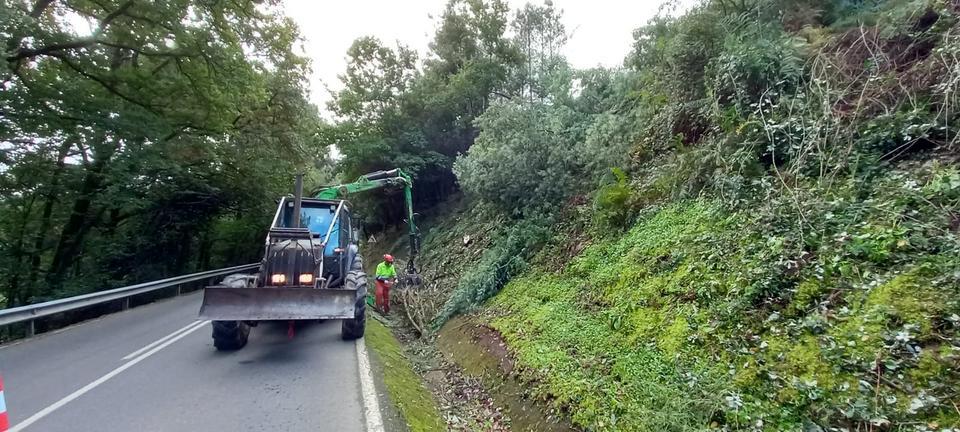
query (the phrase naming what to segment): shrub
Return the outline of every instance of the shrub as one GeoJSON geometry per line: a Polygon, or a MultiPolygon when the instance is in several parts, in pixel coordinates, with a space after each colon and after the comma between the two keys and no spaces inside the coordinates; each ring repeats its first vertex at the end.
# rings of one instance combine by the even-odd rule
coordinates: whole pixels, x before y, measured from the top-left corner
{"type": "Polygon", "coordinates": [[[458,282],[456,287],[434,321],[433,325],[436,330],[451,318],[461,313],[468,312],[499,292],[501,288],[509,282],[511,278],[527,269],[527,261],[550,237],[551,218],[533,215],[523,220],[515,222],[504,230],[497,238],[493,245],[484,252],[476,263],[472,264],[458,282]]]}
{"type": "Polygon", "coordinates": [[[754,17],[747,15],[740,15],[724,19],[724,27],[727,31],[723,41],[723,47],[719,55],[711,59],[707,68],[707,87],[720,105],[731,105],[737,108],[739,112],[750,112],[752,107],[763,98],[775,100],[782,94],[790,94],[795,90],[803,78],[803,62],[797,41],[784,33],[781,27],[775,24],[757,22],[754,17]]]}
{"type": "Polygon", "coordinates": [[[594,216],[596,223],[602,227],[615,228],[619,229],[625,227],[630,220],[633,212],[630,203],[633,196],[626,173],[617,167],[611,170],[614,177],[615,181],[600,188],[597,192],[594,202],[594,216]]]}
{"type": "Polygon", "coordinates": [[[571,130],[577,120],[574,112],[563,106],[551,106],[510,101],[496,104],[476,120],[481,132],[468,154],[458,158],[453,168],[463,189],[471,196],[494,204],[510,213],[519,216],[529,209],[556,206],[578,186],[583,175],[583,155],[579,153],[578,138],[571,130]]]}

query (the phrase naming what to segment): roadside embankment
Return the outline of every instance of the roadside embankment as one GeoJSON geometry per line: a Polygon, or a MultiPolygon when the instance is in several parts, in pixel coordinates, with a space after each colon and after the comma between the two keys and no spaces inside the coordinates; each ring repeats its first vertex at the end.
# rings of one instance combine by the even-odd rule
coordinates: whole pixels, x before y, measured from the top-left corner
{"type": "Polygon", "coordinates": [[[557,413],[553,414],[539,401],[529,399],[524,383],[518,380],[514,372],[515,365],[506,345],[497,331],[483,324],[483,319],[475,316],[463,316],[449,321],[438,334],[437,345],[444,356],[462,369],[464,373],[479,380],[497,404],[504,409],[506,415],[510,418],[512,430],[516,432],[561,432],[576,431],[572,427],[564,423],[557,413]]]}
{"type": "Polygon", "coordinates": [[[410,432],[433,432],[446,430],[445,425],[432,394],[414,371],[399,343],[388,328],[375,319],[367,319],[365,340],[373,355],[375,364],[382,376],[389,400],[399,413],[410,432]]]}

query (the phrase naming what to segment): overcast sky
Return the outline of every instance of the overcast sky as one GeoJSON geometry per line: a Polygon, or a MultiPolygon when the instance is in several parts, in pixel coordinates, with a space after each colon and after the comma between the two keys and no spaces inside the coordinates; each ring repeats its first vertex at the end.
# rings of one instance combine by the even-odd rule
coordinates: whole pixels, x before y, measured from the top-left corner
{"type": "MultiPolygon", "coordinates": [[[[311,99],[324,112],[330,95],[324,86],[339,90],[340,84],[337,76],[346,68],[345,54],[352,41],[361,36],[372,35],[389,44],[398,41],[417,50],[423,58],[447,0],[340,0],[330,1],[308,0],[286,0],[286,12],[299,24],[305,43],[305,52],[312,60],[311,99]]],[[[609,67],[620,65],[632,46],[632,31],[645,23],[656,14],[665,0],[554,0],[554,5],[563,11],[563,21],[572,36],[566,48],[566,57],[575,68],[586,68],[600,65],[609,67]]],[[[523,6],[528,0],[507,0],[513,11],[523,6]]],[[[533,3],[542,4],[542,0],[534,0],[533,3]]]]}

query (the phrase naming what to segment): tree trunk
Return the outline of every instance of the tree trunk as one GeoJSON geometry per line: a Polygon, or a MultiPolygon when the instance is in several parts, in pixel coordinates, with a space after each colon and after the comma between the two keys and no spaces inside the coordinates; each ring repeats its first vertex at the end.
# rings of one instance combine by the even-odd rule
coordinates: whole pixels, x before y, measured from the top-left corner
{"type": "Polygon", "coordinates": [[[22,301],[17,297],[21,297],[21,285],[20,281],[21,277],[20,272],[16,270],[20,267],[23,256],[23,240],[24,234],[22,231],[15,246],[13,253],[14,257],[13,274],[7,286],[5,294],[6,303],[4,307],[13,307],[19,305],[22,301]]]}
{"type": "Polygon", "coordinates": [[[190,261],[192,249],[193,236],[191,231],[188,230],[179,236],[176,247],[177,253],[173,263],[173,267],[170,274],[175,275],[185,273],[187,265],[190,261]]]}
{"type": "Polygon", "coordinates": [[[196,263],[196,270],[199,271],[210,269],[210,254],[212,246],[212,243],[210,239],[210,232],[212,225],[202,230],[199,240],[198,251],[198,255],[196,263]]]}
{"type": "Polygon", "coordinates": [[[96,218],[90,218],[90,212],[93,200],[103,184],[103,172],[116,151],[116,147],[110,144],[104,146],[103,154],[96,155],[94,162],[86,173],[81,184],[78,197],[74,203],[69,219],[63,228],[47,274],[47,281],[50,289],[56,289],[60,287],[70,266],[79,250],[85,235],[96,222],[96,218]]]}
{"type": "Polygon", "coordinates": [[[28,281],[30,289],[36,289],[36,286],[42,261],[42,256],[50,229],[50,223],[53,209],[60,191],[60,178],[65,168],[65,160],[72,145],[68,141],[64,141],[58,151],[58,157],[55,169],[51,176],[50,183],[43,197],[44,201],[40,222],[34,236],[33,243],[33,247],[30,258],[31,263],[28,281]]]}

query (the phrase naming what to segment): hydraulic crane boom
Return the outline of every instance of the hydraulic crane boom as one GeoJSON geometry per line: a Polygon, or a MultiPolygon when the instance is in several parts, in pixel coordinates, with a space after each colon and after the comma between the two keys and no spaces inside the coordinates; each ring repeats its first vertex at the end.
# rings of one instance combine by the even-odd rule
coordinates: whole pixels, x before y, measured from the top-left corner
{"type": "Polygon", "coordinates": [[[406,214],[407,218],[410,247],[406,273],[407,282],[414,285],[419,285],[421,281],[415,263],[416,258],[419,252],[419,232],[415,224],[412,197],[412,178],[397,167],[396,169],[378,171],[361,176],[354,182],[345,184],[325,187],[319,190],[315,196],[320,199],[346,199],[348,195],[371,190],[403,187],[406,214]]]}

